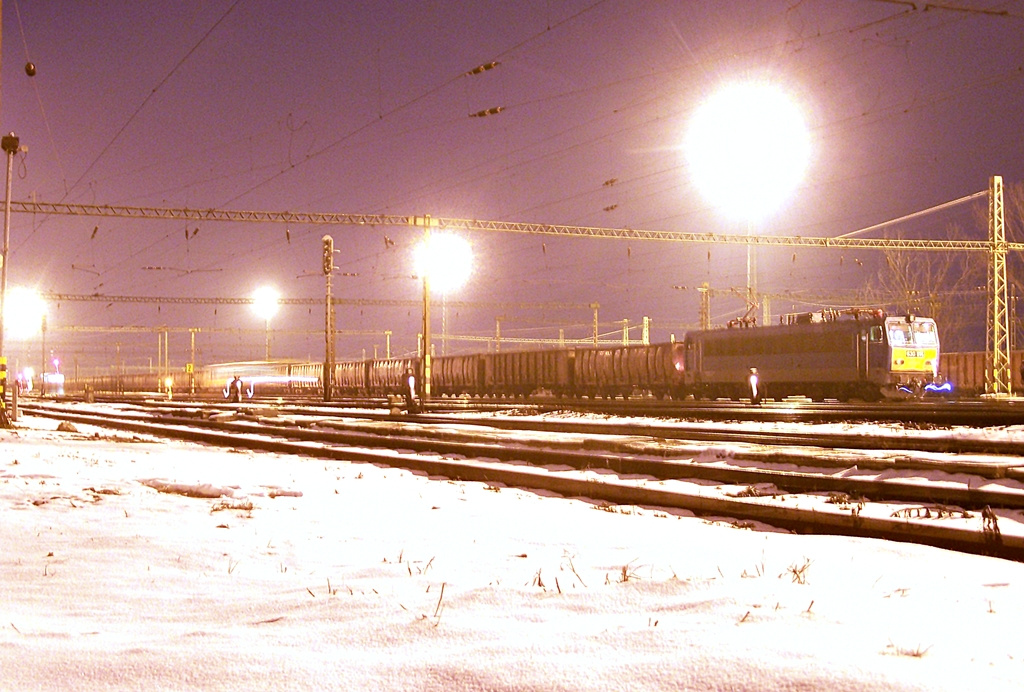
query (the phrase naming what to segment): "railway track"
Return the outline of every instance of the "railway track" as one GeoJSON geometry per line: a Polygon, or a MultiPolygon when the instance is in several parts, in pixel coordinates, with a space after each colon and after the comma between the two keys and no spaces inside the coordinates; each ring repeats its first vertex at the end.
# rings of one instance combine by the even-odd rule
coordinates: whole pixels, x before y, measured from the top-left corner
{"type": "MultiPolygon", "coordinates": [[[[831,423],[838,422],[899,422],[925,426],[967,425],[981,427],[1024,425],[1024,399],[999,400],[927,398],[923,400],[871,403],[816,402],[798,397],[779,401],[769,399],[759,406],[751,406],[742,401],[662,400],[646,397],[624,399],[558,398],[551,396],[531,396],[522,398],[486,398],[454,397],[436,398],[427,405],[427,412],[444,413],[470,410],[479,411],[506,411],[524,408],[545,412],[570,410],[603,415],[663,417],[709,420],[743,420],[769,422],[831,423]]],[[[270,405],[288,405],[324,408],[386,408],[387,401],[380,397],[339,397],[327,404],[312,395],[293,395],[285,397],[258,397],[247,403],[270,405]]],[[[157,401],[161,395],[152,392],[118,395],[97,395],[95,400],[111,403],[157,401]]],[[[218,394],[205,397],[178,399],[175,403],[185,406],[198,401],[211,405],[224,402],[223,397],[218,394]]]]}
{"type": "MultiPolygon", "coordinates": [[[[829,533],[915,542],[1024,561],[1024,463],[1019,442],[981,439],[971,456],[934,452],[935,438],[905,438],[886,449],[871,448],[864,434],[843,436],[710,430],[665,423],[615,424],[519,417],[391,416],[379,414],[293,410],[283,417],[278,410],[263,406],[175,408],[169,411],[130,405],[116,409],[40,403],[22,406],[29,414],[206,443],[401,467],[430,475],[588,498],[611,508],[633,505],[685,510],[704,517],[726,517],[740,525],[760,522],[802,533],[829,533]]],[[[968,441],[946,441],[962,451],[968,441]]]]}

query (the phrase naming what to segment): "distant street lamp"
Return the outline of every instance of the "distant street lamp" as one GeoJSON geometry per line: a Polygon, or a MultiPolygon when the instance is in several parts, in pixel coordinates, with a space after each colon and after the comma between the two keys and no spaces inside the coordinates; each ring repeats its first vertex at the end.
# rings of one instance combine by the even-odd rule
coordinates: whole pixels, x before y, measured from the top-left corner
{"type": "Polygon", "coordinates": [[[7,293],[3,316],[3,320],[7,336],[14,340],[29,340],[39,333],[47,310],[45,302],[39,294],[31,289],[18,286],[10,289],[7,293]]]}
{"type": "Polygon", "coordinates": [[[423,242],[417,247],[414,260],[416,273],[423,278],[423,348],[421,398],[425,401],[430,400],[431,380],[431,361],[430,296],[432,288],[446,296],[447,294],[463,285],[470,275],[472,267],[472,253],[468,243],[460,237],[446,233],[431,235],[428,219],[423,242]]]}
{"type": "Polygon", "coordinates": [[[276,289],[269,287],[260,287],[253,293],[253,308],[255,313],[265,321],[265,360],[270,361],[269,320],[275,315],[279,307],[280,296],[276,289]]]}
{"type": "Polygon", "coordinates": [[[36,291],[20,286],[7,290],[3,307],[2,320],[6,334],[9,340],[27,341],[42,333],[42,356],[41,393],[45,393],[45,384],[43,380],[46,370],[45,332],[46,328],[46,303],[36,291]]]}
{"type": "MultiPolygon", "coordinates": [[[[692,179],[710,201],[726,216],[746,223],[748,236],[752,234],[753,224],[776,210],[802,179],[810,157],[810,136],[800,109],[780,88],[765,82],[734,83],[714,95],[699,107],[691,123],[686,139],[686,152],[692,179]]],[[[757,279],[755,247],[752,242],[747,242],[747,295],[751,313],[757,304],[757,279]]]]}

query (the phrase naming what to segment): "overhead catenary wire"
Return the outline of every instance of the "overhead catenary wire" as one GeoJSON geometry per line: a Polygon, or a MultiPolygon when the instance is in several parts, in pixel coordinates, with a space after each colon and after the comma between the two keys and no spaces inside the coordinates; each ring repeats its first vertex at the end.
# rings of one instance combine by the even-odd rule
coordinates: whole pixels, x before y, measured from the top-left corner
{"type": "MultiPolygon", "coordinates": [[[[554,24],[549,23],[549,26],[543,31],[537,33],[529,37],[496,55],[495,58],[502,58],[511,54],[523,46],[528,44],[533,40],[554,28],[558,26],[574,19],[585,12],[592,10],[602,3],[594,3],[575,15],[562,20],[554,24]]],[[[631,182],[635,182],[635,178],[625,178],[623,181],[623,187],[619,189],[625,190],[625,186],[631,182]]],[[[536,158],[521,160],[517,165],[524,165],[536,160],[536,158]]],[[[673,172],[673,167],[668,166],[663,169],[663,174],[667,175],[673,172]]],[[[710,56],[701,64],[710,64],[714,62],[714,57],[710,56]]],[[[768,50],[763,46],[754,46],[749,50],[768,50]]],[[[805,36],[803,40],[808,40],[822,38],[819,36],[805,36]]],[[[545,204],[546,207],[558,203],[558,199],[545,204]]],[[[309,159],[304,159],[297,162],[297,166],[304,163],[309,159]]],[[[638,127],[642,127],[647,121],[635,125],[634,129],[638,127]]],[[[498,171],[484,174],[490,176],[497,175],[498,171]]],[[[502,168],[501,172],[508,173],[508,168],[502,168]]],[[[559,96],[546,96],[545,99],[555,98],[559,96]]],[[[312,152],[309,156],[314,156],[319,152],[312,152]]],[[[446,180],[451,180],[451,177],[446,176],[446,180]]],[[[922,103],[922,99],[917,101],[918,104],[922,103]]],[[[603,85],[599,85],[593,88],[599,88],[603,85]]],[[[601,137],[608,137],[606,134],[601,137]]],[[[578,148],[578,144],[573,146],[578,148]]],[[[548,156],[551,154],[546,154],[543,156],[548,156]]],[[[620,196],[624,193],[620,191],[620,196]]],[[[635,77],[638,79],[644,77],[635,77]]],[[[288,170],[292,170],[290,166],[288,170]]],[[[791,39],[787,39],[789,42],[791,39]]],[[[385,117],[387,114],[383,114],[385,117]]]]}
{"type": "Polygon", "coordinates": [[[835,238],[846,238],[897,224],[929,214],[933,213],[967,202],[986,196],[988,193],[987,189],[978,192],[922,210],[864,228],[837,236],[835,238]]]}
{"type": "MultiPolygon", "coordinates": [[[[65,187],[65,196],[70,191],[67,185],[67,177],[61,155],[56,143],[53,132],[39,89],[38,82],[33,80],[32,85],[40,115],[59,169],[61,180],[65,187]]],[[[31,64],[30,53],[20,11],[20,1],[15,0],[14,6],[27,64],[31,64]]]]}
{"type": "Polygon", "coordinates": [[[73,184],[67,190],[62,200],[83,181],[97,164],[101,160],[149,102],[157,93],[208,38],[236,7],[243,1],[235,0],[217,20],[179,60],[163,78],[152,89],[97,155],[73,184]]]}

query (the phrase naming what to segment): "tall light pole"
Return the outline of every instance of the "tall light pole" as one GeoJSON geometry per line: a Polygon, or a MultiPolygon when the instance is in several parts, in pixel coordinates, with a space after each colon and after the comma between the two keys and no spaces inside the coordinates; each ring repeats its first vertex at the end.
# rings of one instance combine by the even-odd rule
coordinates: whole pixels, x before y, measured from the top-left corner
{"type": "Polygon", "coordinates": [[[41,323],[41,360],[40,383],[40,396],[45,396],[46,392],[46,377],[47,365],[46,342],[46,336],[47,326],[46,315],[44,313],[41,323]]]}
{"type": "Polygon", "coordinates": [[[257,315],[261,317],[265,320],[265,360],[270,361],[269,319],[278,311],[280,297],[278,292],[274,289],[270,287],[261,287],[254,292],[253,297],[253,308],[257,315]]]}
{"type": "Polygon", "coordinates": [[[431,375],[432,357],[431,350],[430,305],[432,287],[445,295],[461,286],[471,273],[472,254],[468,243],[460,237],[446,233],[431,235],[429,217],[426,217],[424,241],[417,249],[415,261],[417,270],[423,281],[423,332],[421,397],[425,402],[431,398],[431,375]]]}
{"type": "Polygon", "coordinates": [[[810,157],[810,137],[799,107],[779,88],[771,83],[754,81],[729,85],[703,103],[696,112],[686,138],[686,154],[694,181],[711,202],[726,216],[745,223],[749,241],[747,245],[747,283],[748,317],[754,312],[758,303],[756,245],[753,230],[754,223],[772,213],[792,191],[802,178],[810,157]]]}
{"type": "Polygon", "coordinates": [[[14,154],[20,149],[20,140],[13,132],[0,138],[0,146],[7,155],[7,166],[4,205],[3,238],[2,253],[0,273],[0,356],[4,356],[4,312],[7,288],[9,247],[10,243],[10,227],[12,174],[14,154]]]}
{"type": "MultiPolygon", "coordinates": [[[[425,402],[430,400],[431,394],[431,367],[432,363],[431,342],[430,295],[430,272],[428,266],[422,266],[420,272],[422,276],[423,290],[422,361],[421,399],[425,402]]],[[[431,243],[430,228],[430,218],[427,214],[425,226],[423,244],[420,255],[427,253],[431,243]]],[[[421,263],[427,263],[428,259],[420,259],[421,263]]]]}

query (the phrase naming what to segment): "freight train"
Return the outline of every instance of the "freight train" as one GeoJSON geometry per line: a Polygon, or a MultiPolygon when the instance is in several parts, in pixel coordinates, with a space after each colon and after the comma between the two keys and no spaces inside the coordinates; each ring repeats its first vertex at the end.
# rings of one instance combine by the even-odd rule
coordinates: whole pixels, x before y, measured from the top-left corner
{"type": "MultiPolygon", "coordinates": [[[[989,390],[993,379],[991,371],[991,354],[981,351],[943,354],[943,373],[951,385],[955,394],[962,397],[970,397],[982,395],[989,390]]],[[[1024,350],[1015,350],[1010,352],[1009,371],[1009,381],[1012,392],[1019,397],[1024,390],[1024,350]]]]}
{"type": "MultiPolygon", "coordinates": [[[[688,332],[681,342],[605,347],[573,347],[433,357],[432,362],[431,397],[479,396],[520,397],[541,394],[557,397],[626,397],[640,394],[662,398],[737,399],[749,397],[748,374],[755,367],[765,396],[776,399],[796,395],[843,400],[917,397],[939,381],[939,341],[935,320],[911,315],[889,316],[879,310],[825,311],[786,316],[776,326],[738,327],[688,332]]],[[[174,373],[170,386],[174,393],[222,391],[235,376],[241,377],[249,395],[322,394],[323,364],[316,362],[256,362],[213,365],[190,374],[174,373]]],[[[421,383],[421,363],[419,358],[396,358],[335,362],[331,379],[334,396],[383,396],[401,393],[406,371],[411,368],[421,383]]],[[[150,375],[79,380],[68,386],[80,389],[87,384],[94,391],[154,391],[155,377],[150,375]]]]}

